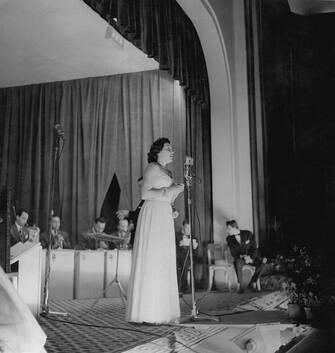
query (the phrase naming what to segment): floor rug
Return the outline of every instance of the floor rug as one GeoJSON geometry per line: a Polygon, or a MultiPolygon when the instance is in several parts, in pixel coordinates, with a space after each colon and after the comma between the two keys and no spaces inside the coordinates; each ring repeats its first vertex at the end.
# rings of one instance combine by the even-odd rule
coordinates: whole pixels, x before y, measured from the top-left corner
{"type": "MultiPolygon", "coordinates": [[[[86,352],[90,353],[101,352],[108,353],[131,352],[181,352],[204,339],[224,330],[224,326],[216,325],[218,323],[209,321],[207,325],[200,327],[188,327],[182,326],[130,324],[124,321],[125,309],[120,298],[102,298],[97,301],[93,299],[81,300],[61,300],[49,302],[50,310],[69,313],[66,317],[49,315],[48,317],[40,317],[39,321],[47,336],[46,349],[48,353],[86,352]]],[[[220,315],[220,312],[226,312],[238,310],[247,311],[244,306],[251,302],[255,311],[259,305],[259,293],[246,293],[242,296],[235,293],[211,292],[196,293],[197,307],[201,313],[220,315]]],[[[190,294],[181,297],[181,311],[183,316],[190,314],[192,306],[190,294]]]]}

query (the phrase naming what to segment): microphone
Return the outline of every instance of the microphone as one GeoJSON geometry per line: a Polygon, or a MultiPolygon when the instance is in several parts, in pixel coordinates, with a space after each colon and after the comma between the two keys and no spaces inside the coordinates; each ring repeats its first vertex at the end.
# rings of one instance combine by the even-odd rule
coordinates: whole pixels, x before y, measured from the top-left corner
{"type": "Polygon", "coordinates": [[[63,140],[64,141],[65,141],[64,132],[64,130],[61,124],[60,123],[56,123],[58,124],[55,124],[54,129],[56,136],[57,137],[63,140]]]}
{"type": "Polygon", "coordinates": [[[184,177],[186,182],[186,186],[190,186],[191,184],[192,177],[191,168],[193,165],[193,158],[189,156],[185,156],[184,169],[184,177]]]}
{"type": "Polygon", "coordinates": [[[193,166],[193,158],[189,156],[185,156],[185,162],[184,164],[189,166],[193,166]]]}

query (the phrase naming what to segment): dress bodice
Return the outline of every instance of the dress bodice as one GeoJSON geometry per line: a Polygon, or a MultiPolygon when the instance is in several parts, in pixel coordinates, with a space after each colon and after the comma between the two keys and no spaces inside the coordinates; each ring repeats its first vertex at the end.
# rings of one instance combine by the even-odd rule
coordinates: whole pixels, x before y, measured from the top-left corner
{"type": "MultiPolygon", "coordinates": [[[[169,187],[174,183],[173,178],[167,174],[164,170],[160,169],[157,168],[154,174],[150,176],[149,181],[147,178],[147,184],[150,188],[155,189],[161,189],[169,187]]],[[[171,192],[167,192],[163,195],[159,194],[157,195],[145,198],[143,199],[160,201],[167,202],[171,202],[173,197],[173,193],[171,192]]]]}
{"type": "Polygon", "coordinates": [[[155,178],[152,179],[152,187],[156,189],[159,189],[171,186],[173,182],[173,179],[168,175],[162,171],[160,171],[155,178]]]}

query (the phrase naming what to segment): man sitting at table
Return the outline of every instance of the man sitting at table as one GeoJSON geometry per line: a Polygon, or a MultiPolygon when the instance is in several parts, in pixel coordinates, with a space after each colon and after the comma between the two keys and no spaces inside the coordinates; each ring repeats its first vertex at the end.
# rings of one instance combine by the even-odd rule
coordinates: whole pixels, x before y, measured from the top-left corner
{"type": "Polygon", "coordinates": [[[22,208],[16,210],[16,218],[15,222],[10,228],[11,242],[11,246],[15,245],[16,243],[21,242],[23,243],[29,240],[29,231],[27,227],[26,226],[29,216],[28,211],[22,208]]]}
{"type": "Polygon", "coordinates": [[[122,219],[119,219],[116,231],[112,233],[112,236],[120,238],[120,240],[124,240],[119,242],[114,242],[115,246],[120,248],[121,249],[128,249],[128,247],[131,237],[132,223],[131,226],[126,218],[122,219]]]}
{"type": "Polygon", "coordinates": [[[101,250],[114,249],[116,245],[112,244],[108,245],[108,242],[103,240],[99,239],[98,235],[105,235],[104,230],[106,225],[106,221],[103,217],[99,217],[97,218],[96,218],[92,228],[89,229],[83,232],[80,237],[80,249],[101,250]]]}
{"type": "Polygon", "coordinates": [[[68,233],[62,230],[60,230],[61,221],[60,216],[56,215],[54,215],[53,217],[52,215],[50,227],[51,234],[49,234],[49,230],[46,231],[41,234],[40,239],[41,244],[43,248],[47,248],[49,247],[50,239],[51,236],[51,249],[67,249],[71,248],[71,245],[68,233]]]}

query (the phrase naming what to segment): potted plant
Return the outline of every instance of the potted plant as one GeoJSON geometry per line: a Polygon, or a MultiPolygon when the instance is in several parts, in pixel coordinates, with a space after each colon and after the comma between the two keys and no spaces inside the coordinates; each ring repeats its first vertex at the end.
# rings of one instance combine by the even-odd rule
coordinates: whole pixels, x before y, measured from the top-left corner
{"type": "Polygon", "coordinates": [[[316,293],[310,290],[309,291],[305,291],[302,295],[302,299],[304,304],[304,309],[306,317],[307,322],[311,322],[315,317],[314,314],[317,309],[321,306],[321,300],[319,294],[316,293]]]}
{"type": "Polygon", "coordinates": [[[295,282],[294,282],[292,278],[288,278],[286,284],[286,291],[288,295],[288,297],[287,312],[289,317],[295,320],[301,320],[304,315],[304,310],[300,285],[295,282]]]}
{"type": "Polygon", "coordinates": [[[288,296],[288,316],[297,320],[303,320],[305,317],[305,313],[304,306],[309,308],[317,304],[319,296],[317,292],[319,276],[320,278],[317,262],[312,257],[306,247],[302,247],[294,246],[293,249],[288,256],[279,255],[276,260],[277,266],[279,266],[285,274],[286,278],[285,285],[285,290],[288,296]]]}
{"type": "Polygon", "coordinates": [[[316,326],[325,328],[329,327],[333,327],[335,323],[335,277],[327,273],[325,276],[323,275],[319,282],[319,295],[316,302],[311,307],[312,312],[315,318],[314,322],[316,326]]]}
{"type": "Polygon", "coordinates": [[[328,265],[333,262],[332,255],[320,248],[319,253],[309,251],[306,247],[302,247],[294,246],[290,252],[284,255],[277,255],[271,262],[273,269],[283,275],[282,289],[287,295],[288,299],[288,303],[287,307],[288,315],[298,321],[306,319],[316,325],[324,327],[328,327],[335,324],[335,268],[328,265]]]}

